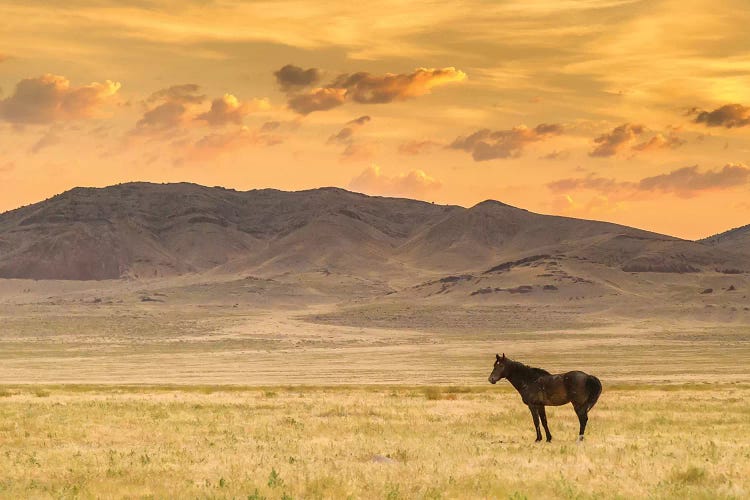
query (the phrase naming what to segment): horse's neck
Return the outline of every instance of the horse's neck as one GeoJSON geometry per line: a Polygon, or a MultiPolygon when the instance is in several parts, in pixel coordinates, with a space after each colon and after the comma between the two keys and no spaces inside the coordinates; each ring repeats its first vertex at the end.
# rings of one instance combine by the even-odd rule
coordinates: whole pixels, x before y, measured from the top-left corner
{"type": "Polygon", "coordinates": [[[516,390],[523,395],[528,386],[529,383],[534,381],[534,377],[531,374],[529,368],[522,364],[515,361],[513,366],[506,377],[516,390]]]}

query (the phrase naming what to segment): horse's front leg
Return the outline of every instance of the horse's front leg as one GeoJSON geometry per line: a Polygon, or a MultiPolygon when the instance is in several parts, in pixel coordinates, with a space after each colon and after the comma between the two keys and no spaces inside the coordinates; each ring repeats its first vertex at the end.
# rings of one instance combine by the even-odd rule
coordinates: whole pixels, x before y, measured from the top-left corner
{"type": "Polygon", "coordinates": [[[538,411],[541,421],[545,431],[546,437],[546,442],[551,442],[552,438],[551,434],[549,430],[547,421],[546,412],[544,405],[540,405],[538,411]]]}
{"type": "Polygon", "coordinates": [[[540,425],[538,408],[534,405],[528,405],[531,412],[536,432],[536,442],[542,441],[542,436],[540,430],[540,425]]]}

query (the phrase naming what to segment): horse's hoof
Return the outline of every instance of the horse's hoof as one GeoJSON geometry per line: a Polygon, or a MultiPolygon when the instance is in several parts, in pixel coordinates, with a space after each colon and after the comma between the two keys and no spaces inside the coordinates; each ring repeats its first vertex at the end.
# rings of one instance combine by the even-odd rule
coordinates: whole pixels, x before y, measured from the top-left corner
{"type": "Polygon", "coordinates": [[[534,441],[537,442],[541,442],[542,439],[540,438],[538,438],[534,441]]]}
{"type": "Polygon", "coordinates": [[[552,438],[551,437],[547,439],[546,442],[548,442],[548,443],[552,441],[552,438]]]}

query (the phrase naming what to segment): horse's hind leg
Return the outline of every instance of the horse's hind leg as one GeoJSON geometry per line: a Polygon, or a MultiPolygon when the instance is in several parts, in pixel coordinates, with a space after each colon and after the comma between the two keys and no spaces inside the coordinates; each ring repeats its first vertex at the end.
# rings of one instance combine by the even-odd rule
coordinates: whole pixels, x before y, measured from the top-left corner
{"type": "Polygon", "coordinates": [[[538,410],[536,406],[528,405],[531,412],[536,432],[536,443],[542,440],[540,429],[539,418],[539,414],[538,410]]]}
{"type": "Polygon", "coordinates": [[[578,441],[582,441],[584,438],[585,429],[587,424],[588,418],[587,414],[588,412],[588,407],[585,403],[581,405],[574,405],[574,408],[579,420],[580,426],[578,441]]]}
{"type": "Polygon", "coordinates": [[[551,434],[549,430],[547,420],[545,406],[541,405],[538,410],[541,421],[545,431],[546,437],[546,442],[551,442],[552,438],[551,434]]]}

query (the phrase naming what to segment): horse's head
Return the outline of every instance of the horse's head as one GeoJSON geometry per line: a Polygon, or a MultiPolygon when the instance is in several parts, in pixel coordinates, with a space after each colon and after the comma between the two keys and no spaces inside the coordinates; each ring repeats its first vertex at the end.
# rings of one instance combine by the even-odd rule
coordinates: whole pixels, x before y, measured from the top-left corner
{"type": "Polygon", "coordinates": [[[496,360],[492,371],[488,379],[490,383],[494,384],[498,381],[507,376],[507,367],[505,354],[503,352],[502,357],[496,353],[496,360]]]}

